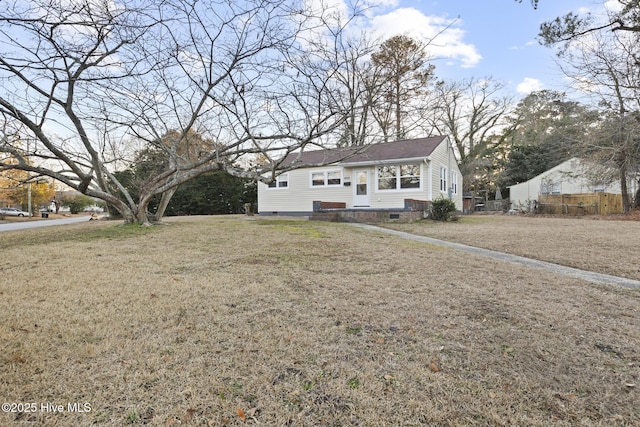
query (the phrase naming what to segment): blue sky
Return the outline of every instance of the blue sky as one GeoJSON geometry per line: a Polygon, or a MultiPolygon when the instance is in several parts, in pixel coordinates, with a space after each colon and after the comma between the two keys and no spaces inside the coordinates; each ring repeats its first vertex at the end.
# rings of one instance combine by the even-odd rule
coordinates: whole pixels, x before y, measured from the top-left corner
{"type": "Polygon", "coordinates": [[[491,77],[507,84],[506,90],[515,97],[524,97],[533,90],[545,89],[562,90],[566,88],[565,78],[557,65],[554,51],[539,44],[536,40],[540,24],[570,12],[603,11],[603,0],[541,0],[538,9],[533,9],[529,0],[518,3],[514,0],[387,0],[387,6],[375,12],[370,21],[371,28],[378,36],[387,37],[396,33],[403,33],[426,41],[453,20],[457,19],[449,29],[434,38],[432,53],[437,77],[445,79],[478,78],[491,77]]]}

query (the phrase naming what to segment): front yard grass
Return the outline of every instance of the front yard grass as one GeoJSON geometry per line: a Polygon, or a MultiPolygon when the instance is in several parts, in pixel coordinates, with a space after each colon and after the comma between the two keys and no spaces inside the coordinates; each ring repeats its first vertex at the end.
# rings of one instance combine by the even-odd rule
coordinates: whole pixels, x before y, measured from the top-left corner
{"type": "MultiPolygon", "coordinates": [[[[592,284],[531,269],[338,224],[297,221],[250,220],[243,217],[170,217],[171,225],[135,231],[109,223],[98,222],[0,234],[0,394],[5,402],[38,403],[36,412],[0,412],[1,425],[265,425],[338,426],[427,425],[628,426],[640,424],[640,292],[592,284]],[[71,402],[89,403],[90,411],[80,413],[67,410],[71,402]],[[63,412],[48,412],[45,403],[65,406],[63,412]]],[[[439,236],[476,225],[464,222],[443,226],[439,236]]],[[[439,228],[414,223],[411,227],[439,228]]]]}
{"type": "Polygon", "coordinates": [[[457,222],[442,223],[428,220],[407,224],[389,223],[384,226],[402,231],[513,254],[596,272],[640,280],[640,265],[637,261],[638,236],[640,236],[640,221],[625,221],[605,220],[594,217],[558,217],[552,218],[510,215],[466,215],[457,222]]]}

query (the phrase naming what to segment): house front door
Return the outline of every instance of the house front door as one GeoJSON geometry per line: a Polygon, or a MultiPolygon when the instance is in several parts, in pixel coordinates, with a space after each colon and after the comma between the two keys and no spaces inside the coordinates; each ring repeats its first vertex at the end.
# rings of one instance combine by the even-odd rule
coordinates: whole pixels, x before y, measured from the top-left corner
{"type": "Polygon", "coordinates": [[[366,169],[359,170],[355,170],[354,177],[354,192],[353,201],[354,207],[366,207],[370,206],[370,172],[366,169]]]}

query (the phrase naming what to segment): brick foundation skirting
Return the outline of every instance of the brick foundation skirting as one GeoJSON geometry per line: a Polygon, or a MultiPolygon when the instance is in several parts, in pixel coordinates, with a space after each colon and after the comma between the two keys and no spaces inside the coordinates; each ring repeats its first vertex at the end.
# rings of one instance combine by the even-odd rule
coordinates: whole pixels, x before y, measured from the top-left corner
{"type": "Polygon", "coordinates": [[[425,218],[430,209],[430,202],[421,200],[409,199],[404,199],[404,208],[392,209],[346,208],[346,203],[342,202],[331,202],[313,201],[313,214],[309,219],[320,221],[343,222],[370,223],[401,222],[410,222],[419,220],[425,218]]]}
{"type": "Polygon", "coordinates": [[[366,210],[346,209],[344,210],[332,210],[314,212],[310,219],[311,220],[337,222],[375,223],[396,222],[411,222],[423,219],[425,215],[423,211],[404,211],[382,210],[366,210]]]}

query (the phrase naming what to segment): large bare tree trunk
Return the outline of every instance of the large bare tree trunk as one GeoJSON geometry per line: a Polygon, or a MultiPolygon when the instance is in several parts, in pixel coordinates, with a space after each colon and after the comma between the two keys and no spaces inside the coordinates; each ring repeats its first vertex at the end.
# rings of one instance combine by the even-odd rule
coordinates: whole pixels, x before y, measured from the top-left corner
{"type": "Polygon", "coordinates": [[[178,188],[175,187],[163,193],[154,218],[155,222],[160,222],[164,216],[167,207],[171,199],[175,193],[178,188]]]}
{"type": "Polygon", "coordinates": [[[619,169],[619,174],[621,191],[623,208],[624,213],[630,212],[632,204],[628,190],[626,165],[623,164],[619,169]]]}

